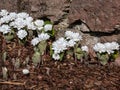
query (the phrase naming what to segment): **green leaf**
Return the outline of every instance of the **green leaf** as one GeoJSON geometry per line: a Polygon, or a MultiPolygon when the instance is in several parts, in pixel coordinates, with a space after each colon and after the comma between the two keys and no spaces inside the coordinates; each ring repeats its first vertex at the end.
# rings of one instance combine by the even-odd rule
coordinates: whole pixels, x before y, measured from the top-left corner
{"type": "Polygon", "coordinates": [[[10,40],[14,39],[14,35],[5,35],[4,38],[8,41],[12,41],[10,40]]]}
{"type": "Polygon", "coordinates": [[[105,60],[101,60],[100,62],[102,65],[106,65],[108,62],[108,61],[104,59],[105,60]]]}
{"type": "Polygon", "coordinates": [[[46,22],[45,20],[45,24],[53,24],[51,22],[47,20],[46,22]]]}
{"type": "Polygon", "coordinates": [[[35,52],[32,57],[32,59],[33,63],[36,67],[39,62],[40,64],[40,58],[41,60],[40,55],[42,55],[38,52],[35,52]]]}
{"type": "Polygon", "coordinates": [[[41,55],[43,55],[45,51],[47,46],[47,42],[46,41],[42,41],[38,44],[38,48],[41,55]]]}
{"type": "Polygon", "coordinates": [[[84,55],[82,54],[77,54],[76,52],[76,57],[79,61],[82,57],[83,58],[84,55]]]}
{"type": "Polygon", "coordinates": [[[52,56],[54,52],[53,53],[52,47],[52,43],[50,46],[50,56],[52,56]]]}
{"type": "Polygon", "coordinates": [[[99,59],[101,64],[103,65],[107,64],[107,63],[109,59],[109,57],[107,53],[100,53],[102,54],[98,53],[97,52],[98,59],[99,59]]]}
{"type": "Polygon", "coordinates": [[[110,58],[114,60],[119,56],[119,51],[114,51],[114,53],[112,53],[110,58]]]}
{"type": "Polygon", "coordinates": [[[81,54],[84,52],[80,49],[82,48],[77,48],[76,51],[76,53],[81,54]]]}
{"type": "Polygon", "coordinates": [[[64,52],[60,54],[60,61],[62,61],[64,56],[64,52]]]}

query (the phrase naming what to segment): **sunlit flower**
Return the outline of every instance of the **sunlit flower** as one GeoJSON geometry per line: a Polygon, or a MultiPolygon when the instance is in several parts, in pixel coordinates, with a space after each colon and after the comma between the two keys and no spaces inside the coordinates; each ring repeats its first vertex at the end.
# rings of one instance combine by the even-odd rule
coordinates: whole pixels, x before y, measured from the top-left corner
{"type": "Polygon", "coordinates": [[[31,44],[34,46],[36,46],[40,41],[38,37],[35,38],[34,37],[31,41],[31,44]]]}
{"type": "Polygon", "coordinates": [[[32,23],[33,19],[32,17],[28,17],[25,19],[27,24],[32,23]]]}
{"type": "Polygon", "coordinates": [[[59,53],[62,52],[67,49],[67,41],[63,38],[59,38],[57,41],[53,42],[52,46],[52,50],[53,49],[55,53],[59,53]]]}
{"type": "Polygon", "coordinates": [[[60,59],[60,55],[55,53],[52,55],[52,58],[55,60],[59,60],[60,59]]]}
{"type": "Polygon", "coordinates": [[[83,46],[81,47],[82,51],[88,52],[88,47],[87,46],[83,46]]]}
{"type": "Polygon", "coordinates": [[[36,27],[32,21],[31,23],[29,23],[27,24],[27,28],[32,30],[36,30],[36,27]]]}
{"type": "Polygon", "coordinates": [[[106,50],[105,45],[101,43],[99,43],[95,44],[96,45],[92,48],[97,52],[102,53],[106,52],[106,50]]]}
{"type": "Polygon", "coordinates": [[[17,34],[18,38],[22,39],[21,40],[27,36],[27,32],[24,30],[19,30],[17,34]]]}
{"type": "Polygon", "coordinates": [[[68,47],[72,47],[77,43],[73,40],[69,40],[67,43],[67,44],[68,47]]]}
{"type": "Polygon", "coordinates": [[[92,48],[97,52],[102,53],[107,52],[108,54],[113,53],[114,53],[114,50],[119,50],[119,44],[115,42],[110,43],[108,42],[103,44],[102,43],[98,43],[92,48]]]}
{"type": "Polygon", "coordinates": [[[51,31],[53,26],[51,25],[53,24],[47,24],[44,26],[44,30],[47,31],[51,31]]]}
{"type": "Polygon", "coordinates": [[[8,11],[3,9],[2,11],[1,9],[0,16],[7,16],[9,12],[8,11]]]}
{"type": "Polygon", "coordinates": [[[29,14],[25,12],[20,12],[22,13],[18,13],[17,16],[19,18],[23,18],[24,19],[30,16],[29,15],[29,14]]]}
{"type": "Polygon", "coordinates": [[[66,31],[65,34],[66,39],[73,39],[75,41],[79,41],[83,38],[82,37],[79,33],[75,33],[71,31],[66,31]]]}
{"type": "Polygon", "coordinates": [[[34,22],[37,27],[42,27],[44,25],[44,21],[42,20],[37,20],[34,22]]]}
{"type": "Polygon", "coordinates": [[[17,30],[24,28],[26,25],[26,20],[25,20],[22,18],[17,18],[17,20],[16,18],[14,22],[12,22],[11,26],[14,26],[12,27],[19,29],[17,30]]]}
{"type": "Polygon", "coordinates": [[[113,42],[111,43],[112,45],[112,50],[119,50],[119,46],[120,46],[117,42],[113,42]]]}
{"type": "Polygon", "coordinates": [[[1,23],[9,23],[11,21],[11,17],[9,16],[5,16],[0,19],[1,23]]]}
{"type": "Polygon", "coordinates": [[[6,34],[10,32],[11,30],[9,26],[7,25],[2,25],[0,28],[0,32],[3,32],[1,33],[6,34]]]}
{"type": "Polygon", "coordinates": [[[50,36],[46,33],[42,33],[38,35],[40,41],[46,40],[50,38],[50,36]]]}
{"type": "Polygon", "coordinates": [[[11,12],[10,14],[9,12],[10,21],[15,20],[17,18],[17,14],[15,12],[11,12]]]}

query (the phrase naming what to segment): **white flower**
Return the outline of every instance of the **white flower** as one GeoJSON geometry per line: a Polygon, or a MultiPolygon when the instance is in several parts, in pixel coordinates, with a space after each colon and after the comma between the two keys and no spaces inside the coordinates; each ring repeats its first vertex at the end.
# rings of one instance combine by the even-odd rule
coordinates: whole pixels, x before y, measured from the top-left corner
{"type": "Polygon", "coordinates": [[[29,23],[27,24],[27,28],[32,30],[36,30],[36,27],[32,21],[31,23],[29,23]]]}
{"type": "Polygon", "coordinates": [[[28,17],[24,20],[26,20],[26,24],[32,23],[33,19],[32,17],[28,17]]]}
{"type": "Polygon", "coordinates": [[[44,21],[42,20],[37,20],[34,22],[37,27],[42,27],[44,25],[44,21]]]}
{"type": "Polygon", "coordinates": [[[22,39],[26,37],[27,36],[27,32],[24,30],[19,30],[17,34],[18,38],[22,39]]]}
{"type": "Polygon", "coordinates": [[[77,43],[75,41],[71,39],[72,40],[69,40],[67,45],[68,47],[72,47],[77,43]]]}
{"type": "Polygon", "coordinates": [[[0,15],[1,16],[7,16],[9,12],[6,10],[1,10],[0,15]]]}
{"type": "Polygon", "coordinates": [[[108,42],[103,45],[105,45],[105,49],[108,54],[115,52],[112,50],[112,44],[108,42]]]}
{"type": "Polygon", "coordinates": [[[52,47],[52,48],[54,51],[54,53],[58,53],[62,52],[67,49],[67,41],[63,38],[59,38],[57,41],[53,42],[52,47]]]}
{"type": "Polygon", "coordinates": [[[22,18],[17,18],[17,20],[16,18],[14,22],[11,22],[14,24],[12,24],[14,28],[17,28],[18,30],[24,28],[26,25],[26,20],[25,20],[22,18]]]}
{"type": "Polygon", "coordinates": [[[10,14],[9,12],[9,16],[11,21],[16,19],[17,18],[17,14],[15,12],[11,12],[10,14]]]}
{"type": "Polygon", "coordinates": [[[7,25],[2,25],[0,28],[0,32],[3,32],[1,33],[6,34],[10,32],[11,30],[9,26],[7,25]]]}
{"type": "Polygon", "coordinates": [[[51,31],[53,26],[51,25],[53,24],[47,24],[44,26],[44,30],[47,31],[51,31]]]}
{"type": "Polygon", "coordinates": [[[115,42],[110,43],[109,42],[102,44],[103,43],[98,43],[92,48],[97,52],[102,53],[107,52],[109,54],[114,53],[114,50],[119,50],[119,44],[115,42]]]}
{"type": "Polygon", "coordinates": [[[114,53],[114,50],[119,50],[119,44],[115,42],[110,43],[108,42],[104,44],[106,48],[106,52],[109,53],[107,54],[114,53]]]}
{"type": "Polygon", "coordinates": [[[11,21],[11,17],[9,16],[5,16],[0,19],[1,23],[7,23],[11,21]]]}
{"type": "Polygon", "coordinates": [[[66,31],[65,34],[66,39],[73,39],[75,41],[80,41],[82,38],[80,34],[79,33],[75,33],[71,31],[66,31]]]}
{"type": "Polygon", "coordinates": [[[102,53],[106,52],[106,48],[104,44],[100,43],[99,43],[95,44],[96,45],[92,48],[97,52],[102,53]]]}
{"type": "Polygon", "coordinates": [[[15,13],[10,13],[9,15],[3,16],[0,20],[1,23],[9,23],[11,21],[15,19],[17,14],[15,13]]]}
{"type": "Polygon", "coordinates": [[[46,40],[50,38],[50,36],[46,33],[42,33],[38,35],[40,41],[46,40]]]}
{"type": "Polygon", "coordinates": [[[22,71],[24,75],[25,73],[25,75],[30,73],[28,69],[23,69],[22,71]]]}
{"type": "Polygon", "coordinates": [[[17,16],[19,18],[23,18],[24,19],[28,17],[30,17],[28,16],[30,15],[25,12],[20,12],[22,13],[18,13],[17,16]]]}
{"type": "Polygon", "coordinates": [[[113,42],[111,43],[112,45],[112,50],[119,50],[119,44],[117,42],[113,42]]]}
{"type": "Polygon", "coordinates": [[[88,52],[88,47],[87,46],[83,46],[81,47],[82,51],[88,52]]]}
{"type": "Polygon", "coordinates": [[[38,44],[40,42],[38,37],[37,37],[33,39],[32,38],[31,44],[34,46],[38,44]]]}
{"type": "Polygon", "coordinates": [[[53,59],[57,60],[61,59],[60,58],[59,54],[54,53],[52,56],[53,59]]]}

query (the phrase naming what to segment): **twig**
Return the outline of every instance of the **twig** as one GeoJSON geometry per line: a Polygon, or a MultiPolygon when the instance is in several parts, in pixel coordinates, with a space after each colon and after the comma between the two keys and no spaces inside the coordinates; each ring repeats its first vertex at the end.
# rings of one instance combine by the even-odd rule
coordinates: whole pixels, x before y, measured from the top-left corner
{"type": "Polygon", "coordinates": [[[0,84],[4,84],[13,85],[19,85],[24,86],[25,85],[25,81],[24,83],[17,82],[5,81],[4,82],[0,82],[0,84]]]}
{"type": "Polygon", "coordinates": [[[30,87],[30,90],[36,87],[38,85],[34,85],[30,87]]]}

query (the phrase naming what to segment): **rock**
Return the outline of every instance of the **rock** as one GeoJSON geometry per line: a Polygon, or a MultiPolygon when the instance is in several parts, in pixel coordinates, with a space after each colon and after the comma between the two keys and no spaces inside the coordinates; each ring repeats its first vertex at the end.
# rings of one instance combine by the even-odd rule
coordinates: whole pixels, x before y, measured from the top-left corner
{"type": "Polygon", "coordinates": [[[66,13],[66,11],[69,7],[69,3],[67,2],[65,1],[67,0],[29,0],[28,4],[29,2],[29,7],[26,8],[26,11],[30,11],[28,12],[31,13],[32,16],[36,18],[46,17],[52,21],[53,22],[59,21],[62,17],[63,19],[63,17],[66,13]]]}
{"type": "Polygon", "coordinates": [[[117,58],[116,59],[114,63],[115,65],[120,66],[120,56],[117,58]]]}
{"type": "Polygon", "coordinates": [[[110,42],[114,41],[120,43],[120,42],[118,42],[120,35],[119,33],[119,35],[115,35],[105,36],[101,36],[100,38],[100,42],[104,42],[102,43],[106,42],[110,42]]]}
{"type": "Polygon", "coordinates": [[[70,10],[69,17],[70,24],[73,23],[77,20],[82,20],[82,22],[86,23],[90,29],[91,31],[96,32],[112,32],[116,29],[113,28],[117,26],[115,25],[120,25],[120,0],[113,0],[115,1],[111,0],[73,0],[71,4],[70,10]]]}
{"type": "Polygon", "coordinates": [[[3,9],[5,9],[9,11],[15,11],[13,12],[18,11],[18,4],[20,0],[0,0],[0,10],[3,9]]]}

